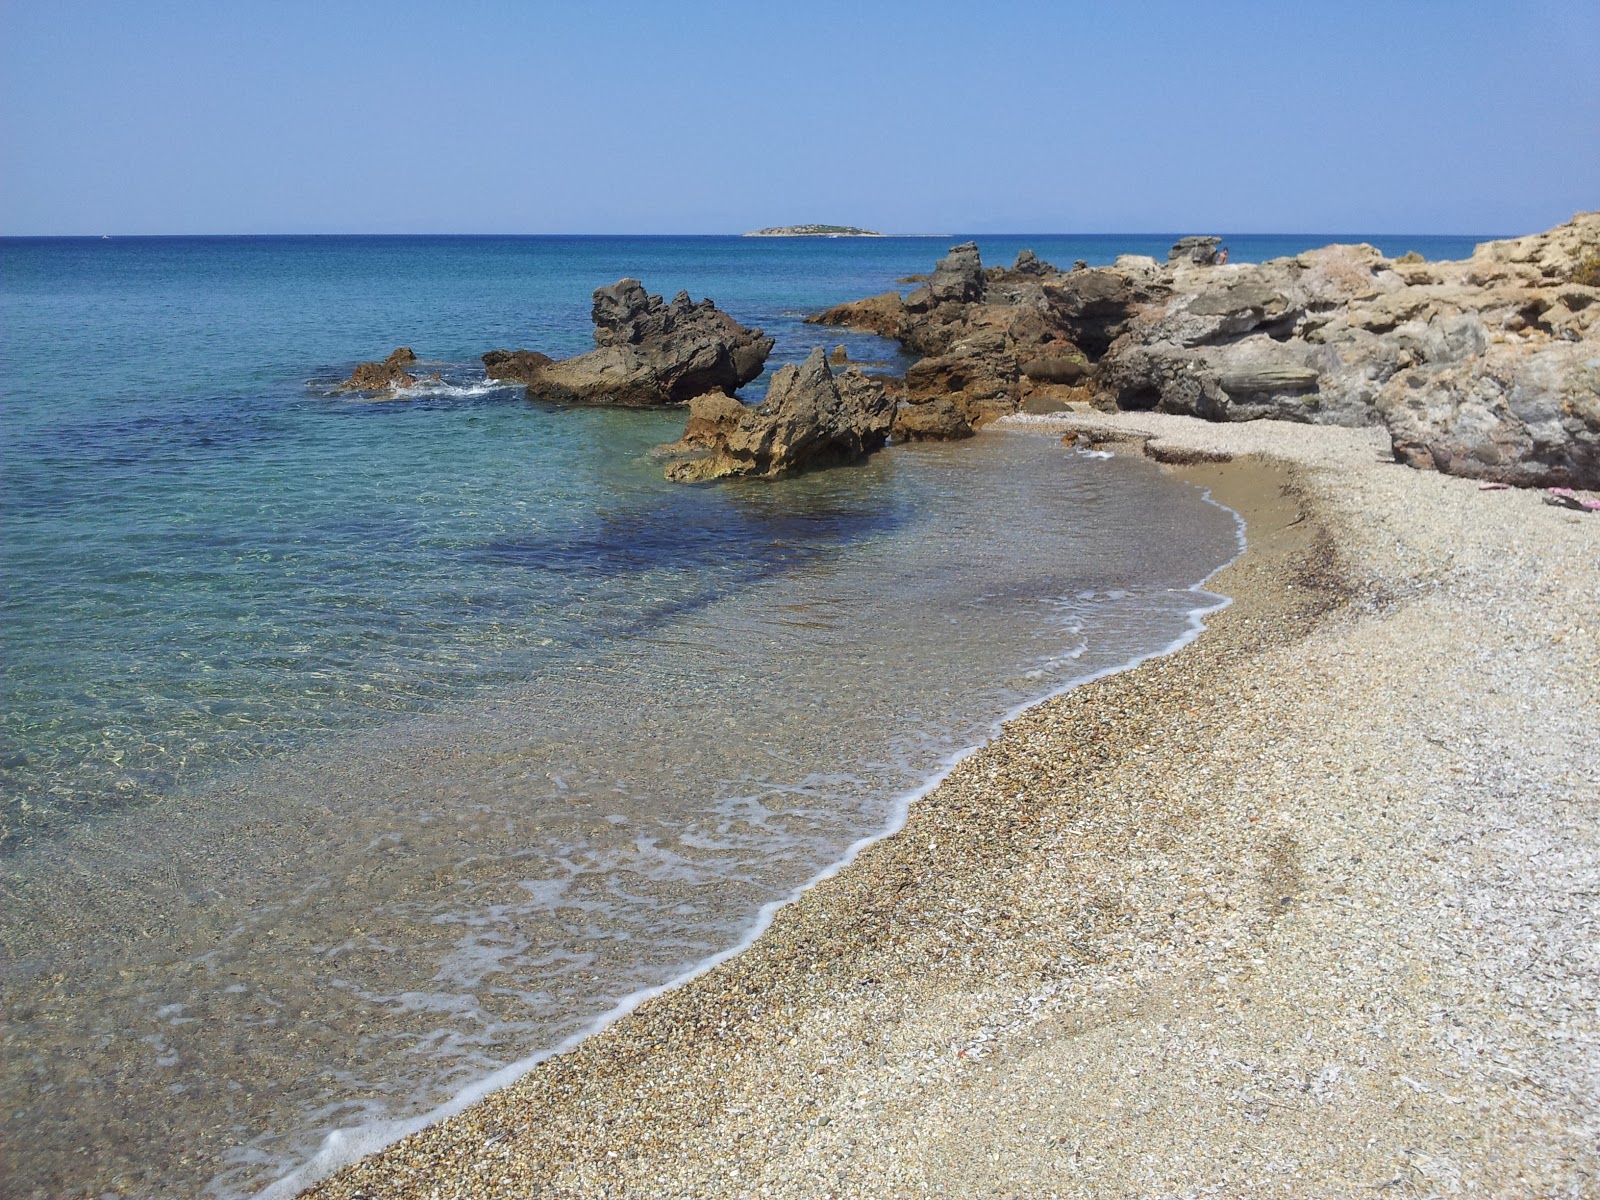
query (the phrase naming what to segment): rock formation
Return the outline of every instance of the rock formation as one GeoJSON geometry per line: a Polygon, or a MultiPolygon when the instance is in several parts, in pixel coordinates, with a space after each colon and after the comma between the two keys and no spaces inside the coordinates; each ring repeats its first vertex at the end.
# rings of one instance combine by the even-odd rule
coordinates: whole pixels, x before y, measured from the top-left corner
{"type": "Polygon", "coordinates": [[[356,367],[350,378],[338,386],[337,391],[355,391],[379,393],[414,385],[417,379],[403,368],[416,361],[416,354],[408,347],[399,347],[383,360],[363,362],[356,367]]]}
{"type": "Polygon", "coordinates": [[[1083,377],[1078,364],[1087,362],[1075,344],[1051,323],[1047,290],[1061,274],[1030,251],[1021,251],[1013,268],[984,268],[974,242],[953,247],[924,285],[902,298],[893,292],[836,307],[807,320],[868,330],[895,339],[923,358],[906,372],[904,400],[895,415],[894,436],[897,440],[951,439],[971,436],[976,426],[1017,410],[1038,387],[1083,377]]]}
{"type": "Polygon", "coordinates": [[[537,371],[551,364],[553,360],[548,356],[535,351],[521,350],[509,351],[501,349],[485,353],[482,357],[487,378],[509,382],[530,383],[537,371]]]}
{"type": "Polygon", "coordinates": [[[1188,261],[1198,265],[1212,265],[1218,262],[1221,238],[1213,236],[1187,236],[1179,239],[1170,250],[1168,257],[1168,262],[1188,261]]]}
{"type": "Polygon", "coordinates": [[[903,297],[891,293],[831,309],[811,320],[860,328],[895,338],[923,358],[908,371],[897,437],[958,437],[997,415],[1050,400],[1082,399],[1104,408],[1156,409],[1217,420],[1278,419],[1346,425],[1386,424],[1400,461],[1457,474],[1524,485],[1600,486],[1600,213],[1586,213],[1545,234],[1482,245],[1465,262],[1390,261],[1371,246],[1334,246],[1260,264],[1218,263],[1216,238],[1184,238],[1162,264],[1143,256],[1123,256],[1112,266],[1059,272],[1023,254],[1012,268],[983,270],[973,244],[953,248],[926,285],[903,297]]]}
{"type": "Polygon", "coordinates": [[[758,329],[747,329],[707,300],[695,303],[682,291],[669,303],[647,293],[637,279],[623,279],[613,286],[596,289],[593,299],[596,350],[579,356],[526,367],[529,397],[562,403],[641,407],[686,404],[691,398],[713,390],[729,394],[760,375],[773,342],[758,329]]]}
{"type": "Polygon", "coordinates": [[[882,446],[889,433],[894,406],[881,385],[851,366],[834,376],[822,349],[817,347],[801,365],[785,365],[775,375],[762,405],[751,407],[720,391],[707,392],[690,400],[690,416],[682,439],[661,452],[678,460],[667,467],[667,478],[681,482],[694,482],[730,476],[781,477],[809,469],[859,460],[882,446]]]}

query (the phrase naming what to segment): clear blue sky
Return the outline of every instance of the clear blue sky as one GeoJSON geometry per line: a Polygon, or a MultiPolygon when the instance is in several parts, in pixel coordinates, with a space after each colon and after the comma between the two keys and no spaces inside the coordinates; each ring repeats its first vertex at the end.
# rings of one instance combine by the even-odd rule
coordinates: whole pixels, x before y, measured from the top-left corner
{"type": "Polygon", "coordinates": [[[0,233],[549,232],[734,232],[774,223],[829,220],[897,232],[1142,231],[1505,233],[1536,231],[1600,203],[1600,1],[1259,2],[809,2],[412,3],[0,0],[0,233]]]}

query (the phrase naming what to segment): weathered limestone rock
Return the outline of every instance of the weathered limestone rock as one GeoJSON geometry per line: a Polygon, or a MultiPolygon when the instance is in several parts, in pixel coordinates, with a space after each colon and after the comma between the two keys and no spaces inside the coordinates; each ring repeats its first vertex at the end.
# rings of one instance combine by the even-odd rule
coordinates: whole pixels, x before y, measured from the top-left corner
{"type": "Polygon", "coordinates": [[[1020,370],[1023,375],[1036,382],[1066,384],[1078,384],[1088,377],[1092,369],[1086,357],[1080,353],[1042,354],[1022,363],[1020,370]]]}
{"type": "Polygon", "coordinates": [[[536,351],[522,350],[510,351],[499,349],[482,354],[487,378],[512,382],[529,383],[537,371],[551,364],[553,360],[548,356],[536,351]]]}
{"type": "Polygon", "coordinates": [[[815,468],[860,460],[883,445],[890,431],[895,406],[881,385],[852,366],[834,376],[820,347],[801,364],[784,366],[775,374],[764,402],[755,409],[717,391],[690,400],[690,417],[682,440],[662,452],[681,458],[667,468],[667,478],[681,482],[695,482],[736,475],[775,478],[815,468]]]}
{"type": "Polygon", "coordinates": [[[1525,486],[1600,487],[1600,343],[1552,341],[1541,344],[1496,343],[1482,354],[1451,363],[1422,365],[1395,375],[1378,394],[1377,406],[1390,430],[1396,458],[1410,465],[1486,480],[1525,486]]]}
{"type": "Polygon", "coordinates": [[[684,404],[696,396],[712,390],[731,393],[760,374],[773,342],[758,329],[747,329],[707,300],[695,303],[682,291],[669,303],[646,293],[638,280],[626,279],[594,292],[595,351],[535,367],[528,375],[529,396],[556,402],[640,407],[684,404]]]}
{"type": "Polygon", "coordinates": [[[415,385],[416,379],[403,368],[416,361],[416,354],[408,347],[399,347],[383,360],[360,363],[354,370],[350,378],[338,386],[337,391],[357,391],[378,393],[415,385]]]}

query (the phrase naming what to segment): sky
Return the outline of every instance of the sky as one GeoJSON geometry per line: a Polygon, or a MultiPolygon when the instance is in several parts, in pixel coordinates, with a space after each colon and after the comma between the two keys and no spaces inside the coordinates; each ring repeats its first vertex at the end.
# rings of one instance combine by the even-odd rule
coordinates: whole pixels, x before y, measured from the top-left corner
{"type": "Polygon", "coordinates": [[[0,0],[0,234],[347,233],[732,233],[774,224],[829,221],[891,232],[1160,232],[1196,228],[1243,232],[1519,234],[1544,229],[1600,202],[1600,0],[1304,0],[1265,2],[814,1],[809,3],[456,1],[448,3],[0,0]]]}

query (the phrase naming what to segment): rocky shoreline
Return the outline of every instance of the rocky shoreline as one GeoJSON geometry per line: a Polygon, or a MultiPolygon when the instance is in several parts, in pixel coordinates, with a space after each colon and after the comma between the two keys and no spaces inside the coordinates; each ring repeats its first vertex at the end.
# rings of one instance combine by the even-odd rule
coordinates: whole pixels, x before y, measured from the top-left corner
{"type": "Polygon", "coordinates": [[[1111,267],[1059,270],[1025,251],[1010,268],[984,268],[974,242],[954,247],[923,286],[837,306],[809,320],[876,332],[923,356],[905,375],[905,402],[895,420],[896,438],[966,437],[972,429],[1011,412],[1046,412],[1087,405],[1105,411],[1159,411],[1222,421],[1276,419],[1323,425],[1387,428],[1396,457],[1409,465],[1510,485],[1600,488],[1600,212],[1589,212],[1540,235],[1479,245],[1471,258],[1458,263],[1386,258],[1370,245],[1337,245],[1259,264],[1227,263],[1216,238],[1182,238],[1166,261],[1124,255],[1111,267]]]}
{"type": "Polygon", "coordinates": [[[782,911],[753,947],[455,1117],[354,1165],[307,1193],[317,1197],[450,1196],[1241,1195],[1584,1194],[1599,1176],[1600,940],[1588,895],[1600,881],[1600,836],[1592,803],[1600,773],[1600,614],[1590,518],[1541,505],[1537,496],[1395,466],[1382,428],[1328,429],[1284,422],[1208,423],[1154,412],[1033,417],[1040,427],[1162,457],[1247,517],[1249,550],[1209,585],[1235,599],[1190,647],[1031,708],[912,809],[907,825],[782,911]]]}
{"type": "MultiPolygon", "coordinates": [[[[1600,212],[1586,212],[1543,234],[1479,245],[1467,261],[1429,263],[1414,255],[1391,260],[1369,245],[1336,245],[1258,264],[1230,263],[1217,237],[1180,238],[1165,262],[1126,254],[1109,267],[1058,269],[1024,249],[1010,268],[984,267],[976,243],[956,245],[910,293],[887,292],[807,317],[808,323],[846,326],[895,340],[919,357],[902,378],[866,376],[849,367],[837,381],[825,361],[802,368],[802,396],[791,373],[759,406],[745,406],[734,394],[762,374],[774,340],[681,291],[669,304],[630,278],[593,292],[594,351],[560,360],[528,349],[484,353],[486,378],[525,384],[529,398],[556,404],[691,408],[690,420],[667,476],[688,483],[738,474],[772,478],[858,460],[891,441],[955,440],[1004,415],[1080,410],[1173,412],[1214,421],[1285,420],[1309,424],[1387,428],[1394,456],[1409,465],[1511,486],[1600,489],[1600,212]]],[[[405,369],[416,357],[404,346],[382,361],[362,363],[336,390],[391,394],[416,382],[405,369]]]]}

